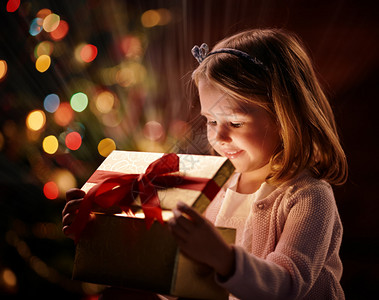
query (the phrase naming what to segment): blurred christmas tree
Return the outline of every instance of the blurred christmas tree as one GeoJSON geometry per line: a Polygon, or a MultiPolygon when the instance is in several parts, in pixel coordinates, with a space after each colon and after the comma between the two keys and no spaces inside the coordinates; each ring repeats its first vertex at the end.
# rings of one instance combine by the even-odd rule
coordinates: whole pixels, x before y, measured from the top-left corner
{"type": "Polygon", "coordinates": [[[152,37],[150,29],[155,28],[154,38],[159,39],[159,29],[173,22],[173,15],[169,9],[155,6],[153,10],[139,1],[98,1],[94,0],[62,1],[9,1],[1,5],[0,12],[1,33],[0,38],[0,216],[0,298],[16,299],[30,297],[57,299],[71,297],[87,299],[98,293],[101,287],[70,280],[75,245],[61,234],[61,211],[64,205],[64,195],[69,188],[80,187],[106,156],[114,149],[149,151],[166,151],[174,148],[180,138],[187,129],[187,123],[178,118],[170,123],[172,111],[166,110],[168,103],[162,102],[157,82],[147,52],[149,42],[152,37]]]}

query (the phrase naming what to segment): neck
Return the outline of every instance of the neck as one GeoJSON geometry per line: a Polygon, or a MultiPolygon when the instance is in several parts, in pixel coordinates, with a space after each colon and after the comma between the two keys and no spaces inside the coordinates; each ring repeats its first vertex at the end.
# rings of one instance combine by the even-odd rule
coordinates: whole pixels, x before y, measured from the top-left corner
{"type": "Polygon", "coordinates": [[[249,172],[245,172],[241,173],[237,187],[237,192],[245,194],[251,194],[257,191],[260,187],[267,177],[271,169],[270,164],[266,164],[266,165],[259,169],[249,172]]]}

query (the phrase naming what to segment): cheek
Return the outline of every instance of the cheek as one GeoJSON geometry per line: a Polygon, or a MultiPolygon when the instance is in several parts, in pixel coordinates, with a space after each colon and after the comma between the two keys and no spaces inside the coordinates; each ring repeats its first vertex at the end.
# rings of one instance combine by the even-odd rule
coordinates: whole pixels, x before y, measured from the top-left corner
{"type": "Polygon", "coordinates": [[[212,147],[215,145],[216,145],[216,130],[213,128],[209,126],[207,126],[207,138],[212,147]]]}

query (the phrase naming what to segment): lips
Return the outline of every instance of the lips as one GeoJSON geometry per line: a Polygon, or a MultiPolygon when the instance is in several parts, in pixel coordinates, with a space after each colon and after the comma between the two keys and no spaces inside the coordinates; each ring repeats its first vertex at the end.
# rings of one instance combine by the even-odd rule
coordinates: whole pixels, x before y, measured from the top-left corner
{"type": "Polygon", "coordinates": [[[223,150],[223,152],[224,156],[230,159],[234,159],[241,155],[243,151],[244,150],[223,150]]]}

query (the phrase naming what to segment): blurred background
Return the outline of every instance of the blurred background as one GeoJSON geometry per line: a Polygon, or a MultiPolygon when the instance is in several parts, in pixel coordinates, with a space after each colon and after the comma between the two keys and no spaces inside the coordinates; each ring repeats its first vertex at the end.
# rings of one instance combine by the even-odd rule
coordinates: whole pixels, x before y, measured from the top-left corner
{"type": "Polygon", "coordinates": [[[350,175],[347,184],[334,188],[345,232],[341,252],[344,268],[342,283],[347,299],[364,299],[374,294],[379,283],[379,219],[376,212],[379,208],[377,189],[378,181],[377,110],[378,106],[379,24],[375,1],[254,0],[250,1],[205,0],[87,0],[65,1],[32,0],[27,1],[8,0],[0,3],[0,299],[25,299],[31,297],[42,299],[97,299],[101,286],[71,280],[75,244],[61,234],[61,216],[66,189],[81,186],[107,155],[114,149],[146,151],[204,153],[204,140],[202,136],[191,140],[190,124],[197,111],[193,105],[194,89],[189,83],[190,75],[197,63],[190,53],[192,46],[204,42],[213,45],[225,36],[253,27],[283,27],[295,32],[303,39],[316,66],[317,72],[334,108],[343,145],[349,161],[350,175]]]}

